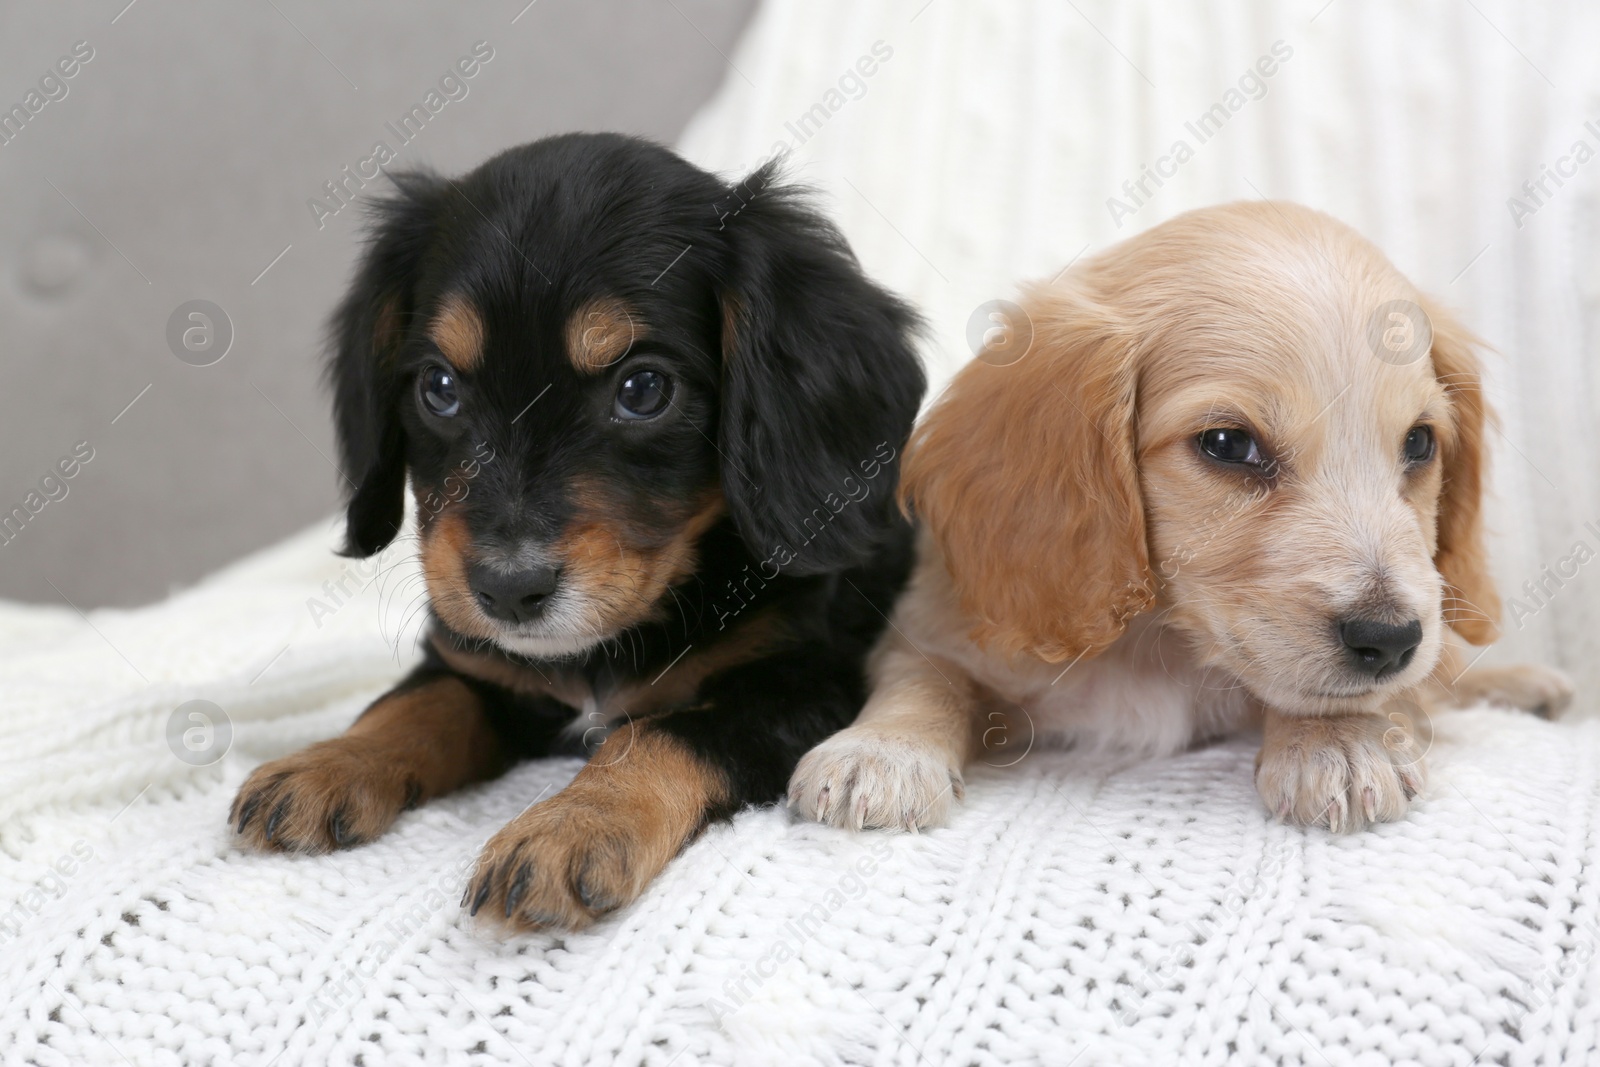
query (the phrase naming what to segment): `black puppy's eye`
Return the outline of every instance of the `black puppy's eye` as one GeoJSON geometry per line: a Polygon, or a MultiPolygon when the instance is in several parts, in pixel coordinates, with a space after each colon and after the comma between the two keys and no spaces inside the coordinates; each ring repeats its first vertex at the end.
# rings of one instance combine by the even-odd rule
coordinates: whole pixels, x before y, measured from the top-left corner
{"type": "Polygon", "coordinates": [[[460,404],[456,377],[453,372],[443,367],[435,365],[424,369],[419,378],[420,388],[423,401],[430,412],[441,417],[453,417],[460,411],[460,404]]]}
{"type": "Polygon", "coordinates": [[[1199,446],[1204,453],[1214,459],[1225,463],[1258,466],[1263,465],[1264,459],[1256,441],[1247,431],[1236,428],[1214,428],[1201,432],[1198,440],[1199,446]]]}
{"type": "Polygon", "coordinates": [[[1403,449],[1405,460],[1409,465],[1419,466],[1427,462],[1433,457],[1435,450],[1435,438],[1432,428],[1426,425],[1417,425],[1410,430],[1405,439],[1403,449]]]}
{"type": "Polygon", "coordinates": [[[624,379],[617,392],[615,407],[619,417],[632,420],[653,418],[661,413],[668,405],[672,392],[670,379],[662,373],[652,370],[640,370],[634,372],[624,379]]]}

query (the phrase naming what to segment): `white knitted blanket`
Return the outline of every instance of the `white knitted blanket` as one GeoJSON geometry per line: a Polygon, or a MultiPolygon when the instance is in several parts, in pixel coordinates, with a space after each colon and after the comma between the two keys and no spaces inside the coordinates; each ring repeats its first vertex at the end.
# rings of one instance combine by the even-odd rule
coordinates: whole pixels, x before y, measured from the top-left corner
{"type": "MultiPolygon", "coordinates": [[[[327,858],[242,852],[223,821],[233,791],[253,764],[337,731],[396,674],[395,631],[408,606],[411,568],[401,563],[339,607],[324,589],[351,566],[330,555],[331,531],[314,529],[159,606],[127,613],[11,608],[0,611],[0,752],[0,1061],[8,1065],[588,1063],[1135,1063],[1594,1063],[1600,1009],[1595,969],[1600,723],[1556,725],[1487,710],[1441,719],[1428,790],[1407,821],[1346,838],[1271,824],[1253,790],[1249,739],[1124,769],[1034,750],[1010,769],[976,768],[951,827],[918,836],[850,835],[762,809],[710,830],[632,908],[580,935],[499,940],[478,931],[457,907],[464,874],[484,840],[547,787],[560,788],[578,768],[571,759],[524,764],[504,779],[409,812],[378,842],[327,858]],[[231,747],[219,762],[199,767],[176,757],[167,736],[176,709],[193,698],[213,701],[232,723],[231,747]]],[[[189,737],[195,761],[220,752],[222,730],[189,737]]]]}
{"type": "MultiPolygon", "coordinates": [[[[341,730],[412,658],[416,571],[399,551],[372,572],[331,555],[334,531],[317,528],[147,610],[91,612],[0,605],[0,1064],[13,1065],[619,1063],[678,1064],[1547,1064],[1600,1062],[1599,888],[1600,722],[1547,723],[1483,709],[1441,717],[1430,756],[1432,781],[1407,821],[1346,838],[1282,828],[1268,820],[1251,786],[1252,740],[1240,739],[1153,763],[1119,767],[1035,749],[1009,769],[976,767],[950,827],[918,836],[847,835],[762,809],[709,830],[629,909],[580,935],[498,939],[477,931],[457,907],[464,874],[484,840],[529,802],[576,772],[573,760],[526,763],[501,780],[409,812],[378,842],[330,857],[262,855],[238,850],[223,820],[233,792],[253,764],[341,730]]],[[[1043,208],[1054,195],[1037,174],[1003,183],[1004,160],[957,151],[887,158],[895,145],[992,144],[1036,136],[1069,153],[1121,135],[1079,90],[1137,96],[1118,47],[1171,93],[1162,72],[1198,65],[1233,73],[1200,94],[1217,94],[1280,34],[1259,11],[1216,18],[1127,16],[1132,5],[1071,4],[981,20],[950,0],[895,9],[825,3],[765,11],[732,59],[740,71],[686,140],[690,153],[723,169],[753,162],[882,38],[895,52],[830,119],[803,166],[848,177],[867,195],[840,210],[871,269],[929,305],[951,364],[969,305],[1004,292],[999,264],[1011,255],[1024,275],[1069,258],[1084,241],[1043,208]],[[1008,195],[956,209],[949,191],[992,171],[1008,195]],[[941,268],[970,293],[933,288],[941,268]]],[[[1312,23],[1298,11],[1295,65],[1358,38],[1371,9],[1343,0],[1312,23]]],[[[1492,53],[1478,15],[1468,8],[1442,43],[1420,32],[1382,46],[1427,70],[1445,62],[1425,46],[1492,53]]],[[[1327,117],[1315,83],[1270,88],[1327,117]]],[[[1069,193],[1100,213],[1107,189],[1086,181],[1069,193]]]]}

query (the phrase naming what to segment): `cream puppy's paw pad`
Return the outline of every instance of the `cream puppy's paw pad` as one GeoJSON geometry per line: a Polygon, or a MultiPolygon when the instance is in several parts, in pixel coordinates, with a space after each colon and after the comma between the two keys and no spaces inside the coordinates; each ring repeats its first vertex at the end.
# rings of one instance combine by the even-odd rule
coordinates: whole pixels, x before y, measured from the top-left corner
{"type": "Polygon", "coordinates": [[[882,828],[914,831],[944,823],[951,799],[963,796],[962,773],[943,749],[918,739],[900,737],[852,727],[824,741],[803,757],[790,781],[788,803],[806,817],[837,827],[851,829],[882,828]]]}
{"type": "Polygon", "coordinates": [[[1387,721],[1368,716],[1282,718],[1270,726],[1256,765],[1256,787],[1270,811],[1280,820],[1303,826],[1325,825],[1334,832],[1359,830],[1373,823],[1402,819],[1410,802],[1425,786],[1425,770],[1420,749],[1411,733],[1387,728],[1387,721]]]}

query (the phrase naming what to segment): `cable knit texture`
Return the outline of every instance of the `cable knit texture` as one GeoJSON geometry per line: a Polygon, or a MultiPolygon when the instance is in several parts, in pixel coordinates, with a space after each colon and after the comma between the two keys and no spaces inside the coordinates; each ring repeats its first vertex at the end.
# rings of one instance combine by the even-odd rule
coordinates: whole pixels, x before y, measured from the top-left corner
{"type": "MultiPolygon", "coordinates": [[[[1431,782],[1406,821],[1342,837],[1272,824],[1253,791],[1250,737],[1126,767],[1018,745],[1014,767],[975,767],[949,827],[917,836],[840,833],[762,809],[710,829],[629,909],[579,935],[495,939],[466,920],[457,901],[476,851],[506,820],[577,771],[574,760],[540,761],[406,815],[378,842],[328,857],[262,855],[238,849],[224,822],[231,795],[254,764],[338,732],[414,658],[419,579],[402,546],[372,572],[330,554],[338,531],[317,528],[148,610],[91,612],[0,606],[0,1063],[11,1064],[875,1064],[1544,1064],[1597,1062],[1597,753],[1592,686],[1579,694],[1580,721],[1554,725],[1486,708],[1440,716],[1430,754],[1431,782]]],[[[1422,286],[1442,292],[1506,353],[1495,384],[1507,413],[1499,518],[1508,591],[1559,555],[1596,506],[1593,353],[1596,174],[1583,173],[1515,229],[1503,201],[1596,118],[1595,16],[1577,4],[1525,5],[1217,5],[1206,14],[1120,3],[969,5],[921,0],[902,6],[820,3],[766,8],[731,59],[738,71],[684,140],[691,156],[730,173],[760,161],[820,101],[792,167],[824,188],[870,270],[929,309],[936,378],[964,360],[968,314],[980,303],[1185,207],[1262,192],[1326,206],[1373,235],[1422,286]],[[1294,56],[1119,229],[1105,205],[1279,39],[1294,56]],[[879,40],[893,52],[859,82],[827,96],[879,40]]],[[[1561,661],[1595,679],[1593,600],[1576,581],[1512,637],[1518,655],[1561,661]]]]}

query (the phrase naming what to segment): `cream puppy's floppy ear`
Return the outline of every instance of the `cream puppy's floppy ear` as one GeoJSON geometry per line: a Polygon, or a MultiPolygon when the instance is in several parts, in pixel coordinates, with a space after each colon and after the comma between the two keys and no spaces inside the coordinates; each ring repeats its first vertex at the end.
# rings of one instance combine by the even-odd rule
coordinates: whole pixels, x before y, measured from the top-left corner
{"type": "Polygon", "coordinates": [[[962,370],[912,435],[902,478],[901,499],[932,532],[965,612],[976,621],[971,636],[981,645],[1004,656],[1024,652],[1054,663],[1097,652],[1118,638],[1130,617],[1149,607],[1153,597],[1134,445],[1135,377],[1133,345],[1110,310],[1092,300],[1072,280],[1029,291],[1023,303],[1033,329],[1032,344],[1020,360],[1000,366],[1000,349],[990,348],[962,370]]]}
{"type": "Polygon", "coordinates": [[[1482,499],[1487,478],[1487,432],[1494,419],[1483,394],[1480,365],[1474,350],[1482,343],[1437,303],[1424,300],[1423,308],[1432,325],[1431,359],[1435,376],[1446,388],[1453,411],[1453,432],[1441,444],[1443,470],[1434,564],[1446,582],[1444,615],[1458,635],[1475,645],[1490,645],[1499,635],[1500,601],[1489,570],[1482,513],[1482,499]]]}

